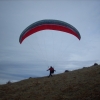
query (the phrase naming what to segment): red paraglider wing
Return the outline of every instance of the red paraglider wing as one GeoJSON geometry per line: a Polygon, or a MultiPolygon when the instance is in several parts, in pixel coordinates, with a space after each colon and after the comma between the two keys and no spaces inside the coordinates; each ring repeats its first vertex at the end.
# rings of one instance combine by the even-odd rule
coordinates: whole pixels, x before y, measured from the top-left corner
{"type": "Polygon", "coordinates": [[[25,29],[20,36],[19,41],[21,43],[22,43],[24,39],[33,34],[39,31],[44,30],[55,30],[62,31],[68,33],[69,33],[75,36],[80,40],[81,38],[80,34],[76,28],[69,24],[62,21],[56,20],[43,20],[36,22],[32,24],[25,29]]]}

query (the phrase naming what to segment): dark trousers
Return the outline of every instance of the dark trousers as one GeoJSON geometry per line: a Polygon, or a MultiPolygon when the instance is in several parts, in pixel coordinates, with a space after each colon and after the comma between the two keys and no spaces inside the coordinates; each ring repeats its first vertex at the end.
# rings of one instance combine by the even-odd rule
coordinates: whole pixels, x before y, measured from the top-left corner
{"type": "Polygon", "coordinates": [[[53,75],[52,74],[54,73],[54,71],[50,71],[49,77],[53,75]]]}

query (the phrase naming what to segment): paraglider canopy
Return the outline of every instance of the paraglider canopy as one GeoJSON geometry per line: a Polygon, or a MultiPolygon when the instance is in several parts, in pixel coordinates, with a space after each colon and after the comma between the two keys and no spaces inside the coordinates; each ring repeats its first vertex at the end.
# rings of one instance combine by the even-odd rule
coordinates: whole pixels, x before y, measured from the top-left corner
{"type": "Polygon", "coordinates": [[[57,20],[48,19],[46,20],[41,20],[34,23],[28,26],[21,34],[19,38],[20,45],[22,43],[24,39],[33,34],[39,31],[44,30],[55,30],[65,32],[73,35],[79,39],[80,41],[81,37],[80,34],[77,29],[73,26],[63,21],[57,20]]]}

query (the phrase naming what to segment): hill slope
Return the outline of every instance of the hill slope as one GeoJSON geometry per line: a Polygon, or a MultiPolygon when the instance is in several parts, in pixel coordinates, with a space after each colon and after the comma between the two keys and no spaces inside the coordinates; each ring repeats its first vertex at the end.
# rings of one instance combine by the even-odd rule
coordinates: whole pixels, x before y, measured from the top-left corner
{"type": "Polygon", "coordinates": [[[0,85],[0,100],[100,100],[100,65],[96,65],[98,66],[92,66],[90,67],[77,70],[64,73],[56,75],[53,75],[55,76],[49,78],[45,77],[41,78],[32,78],[24,80],[14,83],[2,85],[0,85]]]}

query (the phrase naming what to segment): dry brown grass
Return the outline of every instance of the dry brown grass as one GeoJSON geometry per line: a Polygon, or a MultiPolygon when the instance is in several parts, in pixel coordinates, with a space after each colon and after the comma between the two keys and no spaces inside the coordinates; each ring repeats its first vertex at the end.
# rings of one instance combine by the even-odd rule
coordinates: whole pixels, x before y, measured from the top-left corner
{"type": "Polygon", "coordinates": [[[32,78],[20,81],[19,82],[2,85],[0,85],[0,100],[100,100],[100,65],[96,66],[92,66],[90,67],[77,70],[68,72],[66,73],[59,74],[49,78],[45,77],[41,78],[32,78]]]}

